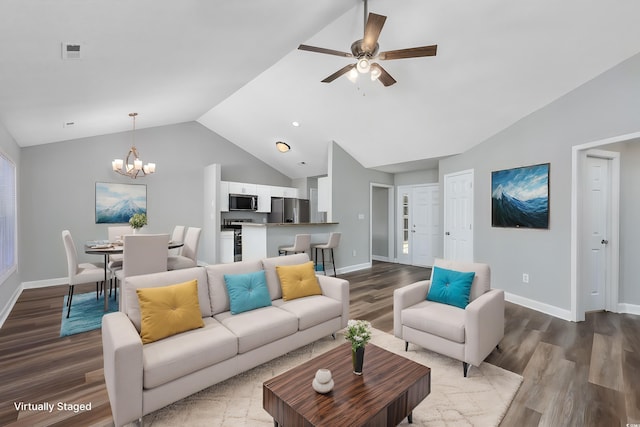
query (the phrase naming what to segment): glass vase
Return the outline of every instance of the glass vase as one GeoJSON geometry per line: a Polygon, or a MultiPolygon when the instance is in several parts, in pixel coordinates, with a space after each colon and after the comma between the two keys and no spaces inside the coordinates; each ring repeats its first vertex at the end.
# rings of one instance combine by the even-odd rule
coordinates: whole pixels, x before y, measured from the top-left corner
{"type": "Polygon", "coordinates": [[[357,375],[362,375],[364,359],[364,355],[365,347],[358,347],[356,350],[352,349],[352,357],[353,369],[353,373],[357,375]]]}

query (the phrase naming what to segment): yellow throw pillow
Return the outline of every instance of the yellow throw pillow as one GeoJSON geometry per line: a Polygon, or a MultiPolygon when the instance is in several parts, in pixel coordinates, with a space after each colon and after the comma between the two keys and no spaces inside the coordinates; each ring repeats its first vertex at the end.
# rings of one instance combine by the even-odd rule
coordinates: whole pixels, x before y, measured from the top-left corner
{"type": "Polygon", "coordinates": [[[204,326],[198,299],[197,279],[188,282],[162,287],[136,289],[141,313],[141,330],[140,334],[143,344],[150,343],[186,331],[204,326]]]}
{"type": "Polygon", "coordinates": [[[303,264],[286,266],[276,266],[276,270],[280,280],[284,300],[291,300],[312,295],[321,295],[322,293],[319,283],[315,274],[313,262],[312,261],[303,264]]]}

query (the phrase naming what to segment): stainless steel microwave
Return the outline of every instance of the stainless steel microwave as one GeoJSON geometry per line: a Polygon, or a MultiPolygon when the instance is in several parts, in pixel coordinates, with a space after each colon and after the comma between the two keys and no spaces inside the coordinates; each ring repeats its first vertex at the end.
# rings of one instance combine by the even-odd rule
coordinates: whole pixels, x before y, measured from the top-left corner
{"type": "Polygon", "coordinates": [[[229,194],[229,211],[257,211],[257,196],[253,195],[239,194],[229,194]]]}

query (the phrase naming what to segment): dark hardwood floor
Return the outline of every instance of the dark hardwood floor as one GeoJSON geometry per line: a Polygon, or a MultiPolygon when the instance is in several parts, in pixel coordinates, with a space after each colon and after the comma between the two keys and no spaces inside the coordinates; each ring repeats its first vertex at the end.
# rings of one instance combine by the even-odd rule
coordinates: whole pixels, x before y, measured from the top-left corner
{"type": "MultiPolygon", "coordinates": [[[[507,302],[505,336],[499,348],[486,361],[524,376],[524,381],[501,425],[506,426],[621,426],[640,422],[640,316],[605,313],[589,313],[585,322],[571,323],[507,302]]],[[[64,295],[67,291],[66,285],[48,288],[25,290],[0,331],[0,426],[94,426],[113,425],[103,377],[101,339],[99,330],[62,338],[58,337],[64,295]],[[14,404],[19,403],[92,403],[91,411],[80,413],[54,411],[50,414],[36,411],[17,411],[14,404]]],[[[429,269],[387,263],[375,262],[373,268],[343,275],[351,284],[351,318],[368,319],[378,329],[393,333],[392,294],[394,289],[428,277],[429,269]]],[[[76,292],[90,292],[94,287],[88,286],[76,292]]]]}

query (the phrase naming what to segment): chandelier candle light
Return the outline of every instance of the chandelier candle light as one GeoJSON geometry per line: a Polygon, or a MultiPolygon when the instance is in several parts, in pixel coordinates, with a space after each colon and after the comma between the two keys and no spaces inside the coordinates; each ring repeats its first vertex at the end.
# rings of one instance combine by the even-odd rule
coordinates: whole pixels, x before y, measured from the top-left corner
{"type": "Polygon", "coordinates": [[[139,176],[140,172],[142,172],[141,176],[145,176],[155,172],[156,164],[154,163],[147,163],[145,166],[140,159],[135,145],[135,120],[138,113],[133,112],[129,114],[133,121],[132,141],[132,145],[124,161],[121,159],[117,159],[113,160],[112,165],[113,171],[125,176],[135,179],[139,176]],[[133,158],[133,163],[129,163],[132,156],[133,158]]]}

